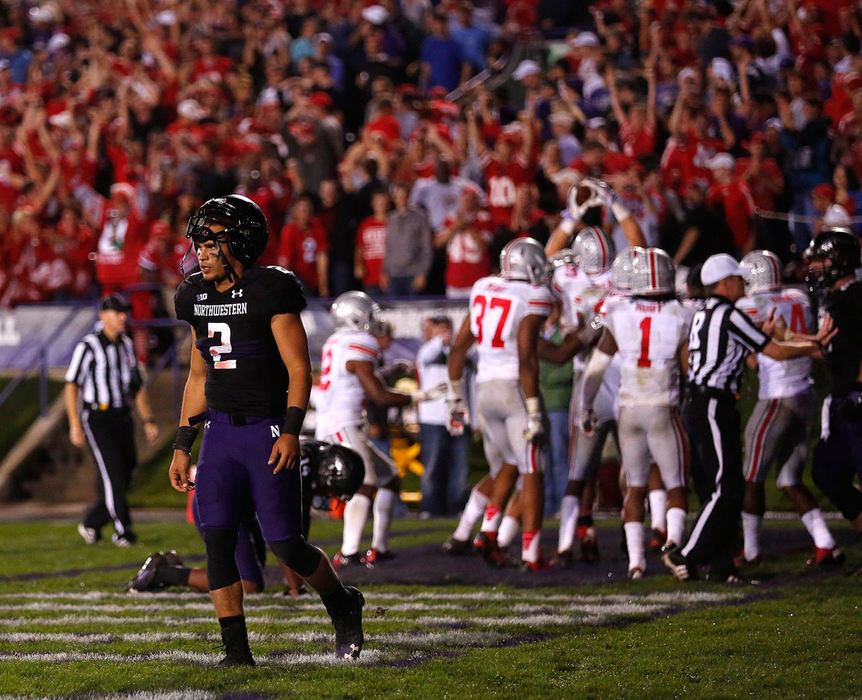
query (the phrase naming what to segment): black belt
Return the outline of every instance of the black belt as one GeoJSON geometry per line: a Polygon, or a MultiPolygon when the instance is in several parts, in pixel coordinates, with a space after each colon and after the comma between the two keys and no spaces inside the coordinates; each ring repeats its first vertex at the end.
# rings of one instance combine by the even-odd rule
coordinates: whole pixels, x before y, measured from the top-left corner
{"type": "Polygon", "coordinates": [[[239,413],[228,412],[215,409],[213,409],[189,418],[190,425],[195,425],[207,419],[211,419],[217,422],[226,422],[235,426],[244,426],[267,421],[281,421],[283,416],[256,416],[239,413]]]}
{"type": "Polygon", "coordinates": [[[99,412],[129,412],[131,409],[127,406],[118,407],[112,406],[106,404],[91,403],[85,405],[89,410],[99,412]]]}
{"type": "Polygon", "coordinates": [[[708,398],[731,401],[735,401],[736,397],[734,393],[728,390],[723,390],[711,387],[706,387],[694,384],[689,384],[687,388],[691,396],[700,396],[708,398]]]}

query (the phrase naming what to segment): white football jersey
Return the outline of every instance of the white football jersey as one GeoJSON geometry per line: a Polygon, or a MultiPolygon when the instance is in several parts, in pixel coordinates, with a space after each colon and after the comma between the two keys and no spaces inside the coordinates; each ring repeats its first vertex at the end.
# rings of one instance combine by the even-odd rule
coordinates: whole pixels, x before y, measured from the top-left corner
{"type": "Polygon", "coordinates": [[[680,401],[680,369],[678,357],[680,347],[688,337],[693,312],[678,300],[660,301],[620,298],[608,304],[604,322],[616,341],[621,362],[620,406],[652,405],[661,406],[678,406],[680,401]]]}
{"type": "Polygon", "coordinates": [[[519,375],[519,364],[517,336],[521,321],[528,315],[549,316],[553,306],[553,297],[548,288],[524,281],[510,280],[499,277],[485,277],[475,283],[470,294],[470,329],[475,339],[478,358],[477,382],[496,380],[517,380],[519,375]]]}
{"type": "MultiPolygon", "coordinates": [[[[572,329],[576,330],[590,323],[598,313],[604,298],[612,288],[610,269],[601,273],[590,275],[578,269],[577,265],[563,265],[555,269],[552,280],[552,289],[561,300],[563,307],[562,317],[567,331],[572,329]]],[[[590,351],[586,349],[573,357],[573,367],[575,372],[583,372],[589,357],[590,351]]]]}
{"type": "MultiPolygon", "coordinates": [[[[772,310],[783,318],[784,322],[791,331],[803,334],[812,334],[816,332],[816,324],[808,296],[799,289],[790,287],[773,291],[766,291],[742,298],[737,302],[737,307],[744,312],[756,323],[765,321],[772,310]]],[[[779,361],[760,353],[757,356],[758,363],[759,399],[785,398],[807,391],[812,384],[811,374],[811,358],[803,357],[779,361]]]]}
{"type": "Polygon", "coordinates": [[[339,330],[327,339],[322,349],[321,370],[317,396],[317,418],[316,435],[318,439],[334,434],[341,427],[361,424],[365,393],[356,375],[348,371],[347,364],[350,360],[371,361],[376,367],[380,360],[380,349],[376,338],[367,333],[350,330],[339,330]]]}

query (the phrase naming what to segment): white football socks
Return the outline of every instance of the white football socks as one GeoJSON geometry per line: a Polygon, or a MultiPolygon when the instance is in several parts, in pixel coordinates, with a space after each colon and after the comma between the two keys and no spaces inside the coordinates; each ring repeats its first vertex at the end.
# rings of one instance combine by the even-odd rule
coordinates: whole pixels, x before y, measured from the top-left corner
{"type": "Polygon", "coordinates": [[[814,508],[801,516],[801,520],[811,536],[817,548],[827,549],[834,548],[836,544],[827,526],[819,508],[814,508]]]}
{"type": "Polygon", "coordinates": [[[684,509],[677,507],[668,508],[666,515],[667,527],[667,542],[676,544],[677,546],[681,546],[684,534],[685,526],[686,513],[684,509]]]}
{"type": "Polygon", "coordinates": [[[496,506],[489,503],[486,507],[484,517],[481,528],[481,532],[492,532],[496,534],[499,528],[499,525],[503,516],[503,511],[496,506]]]}
{"type": "Polygon", "coordinates": [[[639,522],[625,522],[624,527],[629,558],[629,570],[638,568],[645,572],[646,570],[646,561],[644,543],[645,540],[643,523],[639,522]]]}
{"type": "Polygon", "coordinates": [[[565,495],[561,501],[558,552],[564,552],[573,548],[577,527],[577,522],[579,514],[579,499],[575,496],[565,495]]]}
{"type": "Polygon", "coordinates": [[[379,552],[388,552],[389,546],[388,544],[394,507],[397,496],[396,492],[391,489],[385,488],[380,488],[377,492],[373,506],[373,522],[372,547],[379,552]]]}
{"type": "Polygon", "coordinates": [[[518,520],[512,516],[506,515],[500,524],[497,539],[498,545],[502,548],[508,547],[514,539],[520,528],[520,524],[518,520]]]}
{"type": "Polygon", "coordinates": [[[533,563],[538,562],[540,557],[540,531],[524,531],[522,535],[522,561],[533,563]]]}
{"type": "Polygon", "coordinates": [[[742,525],[744,540],[743,554],[747,561],[752,561],[759,556],[759,537],[762,521],[762,516],[742,512],[742,525]]]}
{"type": "Polygon", "coordinates": [[[665,531],[669,528],[666,519],[667,501],[667,492],[663,489],[656,489],[649,491],[648,496],[651,520],[651,529],[665,531]]]}
{"type": "Polygon", "coordinates": [[[453,534],[454,539],[464,541],[469,540],[476,525],[483,516],[489,499],[486,495],[474,488],[471,492],[467,503],[462,513],[458,524],[453,534]]]}
{"type": "Polygon", "coordinates": [[[364,527],[371,509],[371,499],[363,494],[355,494],[345,505],[343,520],[343,539],[341,553],[347,556],[358,553],[364,527]]]}

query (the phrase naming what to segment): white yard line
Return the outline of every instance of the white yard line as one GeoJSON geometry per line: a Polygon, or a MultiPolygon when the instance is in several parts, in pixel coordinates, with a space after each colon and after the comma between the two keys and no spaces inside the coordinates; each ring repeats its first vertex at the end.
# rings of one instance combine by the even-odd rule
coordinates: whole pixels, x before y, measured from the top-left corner
{"type": "MultiPolygon", "coordinates": [[[[215,666],[222,656],[179,651],[167,651],[150,654],[127,655],[104,653],[63,652],[53,653],[0,653],[0,661],[24,661],[42,663],[101,662],[130,663],[159,662],[167,661],[192,663],[198,665],[215,666]]],[[[256,661],[259,666],[290,666],[304,664],[331,666],[347,663],[335,657],[333,652],[328,653],[298,653],[280,657],[257,656],[256,661]]],[[[362,665],[378,663],[384,655],[382,651],[372,650],[364,651],[360,659],[349,663],[362,665]]]]}

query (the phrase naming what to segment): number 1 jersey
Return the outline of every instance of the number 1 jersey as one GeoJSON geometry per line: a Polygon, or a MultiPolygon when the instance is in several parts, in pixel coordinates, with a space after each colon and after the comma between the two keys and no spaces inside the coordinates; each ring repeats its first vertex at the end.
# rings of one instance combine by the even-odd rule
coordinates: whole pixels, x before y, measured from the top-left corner
{"type": "Polygon", "coordinates": [[[272,317],[284,313],[298,314],[307,305],[302,288],[294,275],[282,267],[252,267],[228,290],[221,292],[199,272],[191,275],[179,285],[174,299],[177,318],[189,323],[195,331],[197,349],[207,363],[205,394],[208,408],[224,412],[263,417],[282,416],[285,410],[289,378],[271,330],[272,317]]]}
{"type": "Polygon", "coordinates": [[[608,304],[607,314],[603,321],[616,342],[621,359],[621,372],[619,398],[620,406],[650,405],[655,406],[678,406],[680,402],[680,380],[679,349],[688,337],[693,311],[677,300],[657,301],[642,298],[630,299],[620,298],[608,304]]]}
{"type": "Polygon", "coordinates": [[[548,316],[551,312],[554,300],[549,288],[524,281],[506,279],[499,277],[486,277],[477,281],[472,288],[470,299],[470,329],[475,339],[478,355],[477,383],[494,380],[517,380],[519,376],[518,329],[523,318],[529,315],[548,316]]]}

